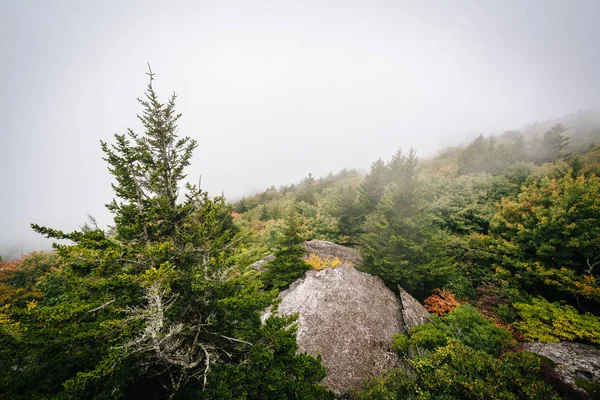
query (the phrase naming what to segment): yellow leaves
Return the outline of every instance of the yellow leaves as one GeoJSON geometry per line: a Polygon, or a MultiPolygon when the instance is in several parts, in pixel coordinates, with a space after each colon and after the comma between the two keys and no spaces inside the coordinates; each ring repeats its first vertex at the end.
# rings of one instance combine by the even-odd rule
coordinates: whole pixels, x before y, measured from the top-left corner
{"type": "Polygon", "coordinates": [[[27,306],[27,311],[31,311],[33,309],[37,307],[37,302],[36,300],[32,300],[28,302],[27,301],[26,308],[27,306]]]}
{"type": "Polygon", "coordinates": [[[586,341],[594,343],[600,343],[600,318],[588,313],[579,314],[577,310],[569,305],[558,303],[551,303],[540,297],[532,299],[532,304],[517,303],[513,304],[518,311],[522,320],[515,323],[515,327],[523,333],[525,339],[530,341],[553,342],[557,342],[563,340],[577,340],[586,341]]]}
{"type": "MultiPolygon", "coordinates": [[[[337,257],[331,258],[320,258],[317,254],[311,253],[306,261],[314,270],[321,270],[325,268],[334,268],[342,265],[344,262],[337,257]]],[[[348,264],[350,263],[345,263],[348,264]]]]}
{"type": "Polygon", "coordinates": [[[16,322],[11,319],[9,314],[9,310],[10,304],[5,305],[0,307],[0,332],[4,332],[16,338],[19,334],[19,328],[20,322],[16,322]]]}

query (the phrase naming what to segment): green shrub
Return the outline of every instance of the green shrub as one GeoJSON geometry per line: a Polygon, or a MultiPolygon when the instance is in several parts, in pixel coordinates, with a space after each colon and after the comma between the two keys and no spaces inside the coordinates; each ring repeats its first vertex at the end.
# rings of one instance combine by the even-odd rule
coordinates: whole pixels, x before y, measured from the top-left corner
{"type": "Polygon", "coordinates": [[[472,305],[466,304],[455,309],[444,317],[433,317],[431,323],[421,325],[413,330],[410,337],[396,335],[393,345],[402,355],[409,355],[418,349],[433,350],[447,344],[449,340],[453,339],[474,349],[483,351],[493,355],[499,355],[502,348],[515,344],[508,331],[496,326],[493,322],[483,317],[472,305]]]}
{"type": "Polygon", "coordinates": [[[519,303],[515,303],[514,306],[518,311],[519,315],[522,320],[515,323],[515,327],[522,333],[526,340],[532,341],[551,342],[558,342],[563,340],[572,341],[581,341],[600,344],[600,318],[589,313],[581,314],[574,308],[568,305],[555,302],[551,303],[540,297],[532,299],[532,304],[519,303]]]}
{"type": "Polygon", "coordinates": [[[554,393],[552,388],[544,383],[540,371],[540,359],[533,354],[525,352],[507,352],[498,357],[484,351],[467,346],[451,338],[446,345],[407,361],[410,368],[397,369],[380,377],[369,381],[353,394],[353,399],[416,399],[420,400],[429,399],[441,400],[446,399],[535,399],[544,400],[561,398],[554,393]]]}

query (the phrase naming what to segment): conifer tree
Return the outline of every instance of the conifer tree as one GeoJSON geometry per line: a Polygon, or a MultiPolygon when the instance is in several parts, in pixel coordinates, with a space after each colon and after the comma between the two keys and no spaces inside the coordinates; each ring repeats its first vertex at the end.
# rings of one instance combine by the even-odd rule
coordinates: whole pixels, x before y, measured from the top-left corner
{"type": "Polygon", "coordinates": [[[303,185],[300,192],[297,196],[298,201],[303,201],[314,206],[315,202],[315,179],[310,172],[308,175],[302,182],[303,185]]]}
{"type": "Polygon", "coordinates": [[[262,221],[266,221],[270,219],[266,203],[261,206],[261,211],[259,216],[259,220],[262,221]]]}
{"type": "Polygon", "coordinates": [[[277,248],[274,254],[276,258],[267,265],[267,269],[262,276],[262,280],[267,288],[285,289],[292,283],[303,276],[310,267],[303,259],[306,250],[302,246],[303,239],[300,235],[300,217],[296,209],[296,204],[292,204],[285,219],[285,226],[277,248]]]}
{"type": "MultiPolygon", "coordinates": [[[[69,289],[43,311],[62,318],[56,330],[52,325],[46,329],[66,342],[73,338],[87,338],[72,341],[70,353],[56,377],[58,389],[40,397],[53,397],[57,394],[71,398],[202,398],[219,384],[210,379],[222,363],[233,365],[250,360],[256,374],[266,373],[259,368],[274,368],[263,384],[276,389],[273,398],[280,398],[290,390],[290,385],[309,394],[315,392],[327,397],[329,393],[317,384],[324,372],[318,361],[303,357],[298,369],[285,365],[285,377],[274,365],[266,366],[252,357],[295,360],[295,348],[288,345],[296,335],[288,320],[285,325],[275,322],[277,333],[267,332],[261,327],[260,312],[272,302],[274,293],[261,291],[261,283],[233,265],[234,242],[237,229],[223,197],[212,198],[195,186],[188,184],[182,201],[180,192],[187,167],[197,143],[190,138],[178,136],[177,121],[181,116],[175,112],[175,94],[166,104],[160,103],[153,87],[154,76],[150,70],[150,81],[144,99],[138,99],[144,110],[138,117],[145,131],[139,135],[130,129],[125,135],[115,135],[115,144],[101,143],[114,181],[113,188],[117,198],[106,206],[114,215],[116,236],[110,238],[99,228],[70,233],[33,225],[35,230],[49,237],[72,240],[76,245],[55,245],[65,265],[63,286],[69,289]],[[250,353],[253,343],[261,343],[261,353],[250,353]]],[[[236,385],[245,386],[251,374],[246,371],[247,377],[236,376],[236,385]]]]}
{"type": "Polygon", "coordinates": [[[565,134],[568,129],[559,123],[543,134],[541,142],[543,151],[543,157],[542,161],[548,162],[549,161],[553,161],[558,159],[564,155],[564,149],[569,143],[569,138],[565,134]]]}
{"type": "Polygon", "coordinates": [[[433,225],[430,217],[426,215],[417,177],[417,156],[413,149],[406,155],[400,150],[396,153],[389,165],[389,174],[390,184],[376,210],[366,218],[363,234],[359,239],[364,261],[364,267],[368,272],[380,277],[393,289],[400,285],[418,298],[425,298],[433,288],[442,286],[444,280],[452,277],[440,251],[442,234],[433,225]]]}
{"type": "Polygon", "coordinates": [[[359,188],[357,203],[363,215],[366,215],[374,211],[382,198],[386,186],[387,166],[380,158],[371,165],[370,172],[366,175],[359,188]]]}
{"type": "Polygon", "coordinates": [[[346,236],[348,241],[352,244],[356,239],[357,235],[361,232],[364,217],[357,203],[357,190],[350,186],[342,186],[337,192],[330,211],[333,216],[337,218],[339,231],[342,235],[346,236]]]}

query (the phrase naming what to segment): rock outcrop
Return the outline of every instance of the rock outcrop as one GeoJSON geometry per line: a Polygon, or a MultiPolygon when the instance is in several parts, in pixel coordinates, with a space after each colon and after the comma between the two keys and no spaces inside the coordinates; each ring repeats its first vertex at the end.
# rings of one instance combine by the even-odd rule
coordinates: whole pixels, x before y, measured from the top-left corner
{"type": "MultiPolygon", "coordinates": [[[[331,260],[336,258],[342,261],[342,266],[307,271],[305,277],[295,282],[286,290],[280,293],[281,302],[278,307],[277,315],[299,314],[297,338],[299,350],[315,356],[321,355],[328,374],[322,383],[339,395],[359,385],[366,379],[399,365],[400,360],[391,346],[394,333],[409,333],[411,329],[429,320],[429,313],[420,303],[401,288],[399,297],[385,285],[381,279],[355,269],[362,261],[360,251],[325,241],[313,240],[304,243],[307,258],[312,254],[331,260]]],[[[264,265],[275,257],[271,255],[251,265],[259,271],[264,270],[264,265]]],[[[268,310],[262,317],[267,319],[272,311],[268,310]]]]}
{"type": "MultiPolygon", "coordinates": [[[[338,395],[361,384],[365,379],[397,366],[399,362],[397,354],[390,348],[394,333],[407,333],[400,300],[379,278],[359,271],[349,265],[334,268],[326,268],[320,271],[312,270],[307,272],[304,279],[298,280],[286,290],[280,293],[281,302],[278,307],[277,315],[286,315],[299,313],[297,339],[300,351],[316,356],[321,354],[329,375],[322,382],[338,395]]],[[[410,313],[414,304],[418,302],[404,292],[404,299],[412,299],[403,309],[410,313]]],[[[411,326],[419,322],[416,318],[411,326]]]]}
{"type": "Polygon", "coordinates": [[[265,268],[265,264],[275,259],[275,257],[272,253],[264,258],[252,264],[251,263],[251,267],[260,272],[264,272],[265,268]]]}
{"type": "Polygon", "coordinates": [[[551,360],[555,365],[555,370],[563,382],[573,387],[584,394],[581,398],[587,398],[581,386],[600,386],[600,348],[583,344],[568,342],[562,342],[558,343],[527,343],[522,347],[526,350],[545,357],[551,360]]]}
{"type": "Polygon", "coordinates": [[[430,321],[430,314],[425,307],[421,304],[413,297],[405,291],[402,287],[398,286],[400,303],[403,320],[404,328],[409,334],[414,327],[421,325],[430,321]]]}

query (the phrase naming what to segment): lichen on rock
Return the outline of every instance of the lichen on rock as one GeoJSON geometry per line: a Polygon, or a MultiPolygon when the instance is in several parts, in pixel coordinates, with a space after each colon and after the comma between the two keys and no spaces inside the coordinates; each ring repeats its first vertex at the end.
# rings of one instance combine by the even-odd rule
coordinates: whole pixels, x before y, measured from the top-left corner
{"type": "Polygon", "coordinates": [[[540,355],[549,359],[555,364],[555,370],[562,381],[580,391],[584,390],[582,386],[587,388],[591,386],[600,387],[600,348],[594,346],[572,342],[544,343],[534,342],[536,343],[527,343],[523,346],[525,350],[540,355]]]}
{"type": "MultiPolygon", "coordinates": [[[[324,259],[340,259],[342,264],[333,268],[307,271],[303,279],[299,279],[279,294],[280,302],[277,308],[277,315],[289,315],[298,313],[297,343],[300,351],[316,356],[321,355],[328,374],[323,383],[339,396],[359,386],[367,379],[398,366],[401,361],[391,345],[395,333],[407,334],[412,328],[429,320],[429,313],[420,303],[400,287],[400,297],[389,289],[380,278],[359,271],[353,266],[358,266],[362,261],[357,250],[324,241],[311,241],[303,243],[308,257],[312,254],[324,259]]],[[[263,314],[262,319],[266,320],[272,313],[271,308],[263,314]]],[[[253,264],[262,267],[266,262],[258,263],[253,264]]]]}

